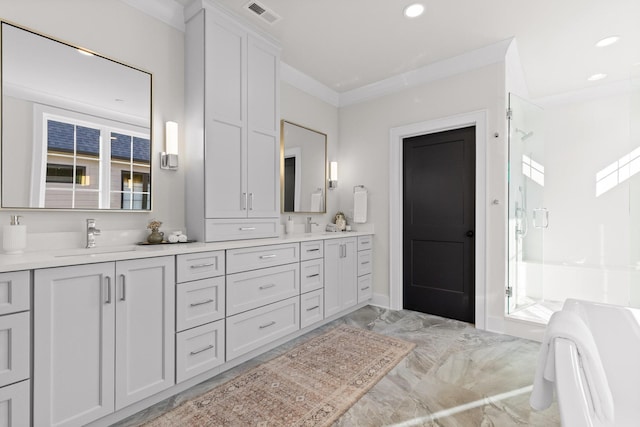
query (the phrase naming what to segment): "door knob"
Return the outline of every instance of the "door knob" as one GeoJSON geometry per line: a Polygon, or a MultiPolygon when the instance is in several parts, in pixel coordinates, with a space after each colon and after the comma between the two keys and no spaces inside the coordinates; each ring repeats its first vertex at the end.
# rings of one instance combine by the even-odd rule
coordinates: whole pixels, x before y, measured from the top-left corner
{"type": "Polygon", "coordinates": [[[466,236],[469,237],[473,237],[474,235],[474,231],[472,230],[470,230],[466,232],[466,236]]]}

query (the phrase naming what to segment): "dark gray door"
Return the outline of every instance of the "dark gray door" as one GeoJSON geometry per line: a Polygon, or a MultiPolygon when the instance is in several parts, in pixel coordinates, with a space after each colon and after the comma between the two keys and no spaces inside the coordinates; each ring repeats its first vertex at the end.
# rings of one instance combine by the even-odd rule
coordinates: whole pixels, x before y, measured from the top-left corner
{"type": "Polygon", "coordinates": [[[403,140],[404,177],[403,228],[403,300],[404,308],[474,323],[475,319],[475,247],[474,243],[475,227],[475,126],[408,138],[403,140]]]}

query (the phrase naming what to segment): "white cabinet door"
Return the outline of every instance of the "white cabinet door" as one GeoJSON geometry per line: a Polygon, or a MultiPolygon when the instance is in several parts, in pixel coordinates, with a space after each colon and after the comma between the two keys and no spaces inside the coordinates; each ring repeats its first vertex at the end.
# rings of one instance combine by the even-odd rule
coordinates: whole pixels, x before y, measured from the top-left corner
{"type": "Polygon", "coordinates": [[[255,37],[249,35],[247,39],[247,76],[248,146],[247,153],[248,157],[247,172],[249,197],[248,204],[248,217],[280,217],[280,171],[279,92],[280,71],[279,50],[255,37]]]}
{"type": "Polygon", "coordinates": [[[30,406],[30,383],[28,380],[0,388],[0,427],[28,427],[31,425],[30,406]]]}
{"type": "Polygon", "coordinates": [[[170,387],[174,384],[175,372],[174,358],[175,328],[175,275],[174,256],[161,257],[117,262],[116,267],[117,290],[116,295],[116,410],[170,387]]]}
{"type": "Polygon", "coordinates": [[[34,270],[34,302],[33,311],[34,321],[33,422],[35,426],[82,426],[114,411],[114,328],[115,324],[114,263],[99,263],[77,266],[34,270]]]}
{"type": "Polygon", "coordinates": [[[341,296],[341,309],[344,310],[357,304],[357,243],[356,238],[347,238],[341,239],[344,248],[343,251],[343,256],[341,264],[341,282],[340,286],[341,296]]]}
{"type": "Polygon", "coordinates": [[[324,317],[327,318],[339,312],[341,308],[340,291],[340,270],[342,247],[341,239],[331,239],[324,242],[324,317]]]}
{"type": "Polygon", "coordinates": [[[246,116],[246,47],[247,33],[241,28],[218,14],[206,13],[205,66],[205,123],[205,170],[205,218],[231,218],[246,217],[248,198],[246,179],[246,157],[247,153],[246,116]]]}
{"type": "Polygon", "coordinates": [[[325,291],[324,296],[325,318],[344,310],[357,304],[357,258],[356,254],[357,244],[355,238],[342,238],[338,239],[331,239],[325,240],[324,253],[325,257],[324,264],[325,268],[324,273],[324,287],[325,291]]]}

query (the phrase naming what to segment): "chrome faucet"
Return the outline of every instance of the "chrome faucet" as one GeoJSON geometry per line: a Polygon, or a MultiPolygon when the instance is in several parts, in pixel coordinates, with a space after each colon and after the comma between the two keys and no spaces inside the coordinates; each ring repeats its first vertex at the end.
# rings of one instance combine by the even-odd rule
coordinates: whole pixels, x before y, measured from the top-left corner
{"type": "Polygon", "coordinates": [[[319,224],[315,222],[311,222],[312,217],[308,217],[306,218],[305,227],[305,233],[311,233],[312,231],[312,225],[319,225],[319,224]]]}
{"type": "Polygon", "coordinates": [[[92,248],[96,246],[96,243],[95,236],[100,235],[100,230],[96,228],[96,223],[95,219],[88,219],[86,220],[87,226],[87,243],[86,248],[92,248]]]}

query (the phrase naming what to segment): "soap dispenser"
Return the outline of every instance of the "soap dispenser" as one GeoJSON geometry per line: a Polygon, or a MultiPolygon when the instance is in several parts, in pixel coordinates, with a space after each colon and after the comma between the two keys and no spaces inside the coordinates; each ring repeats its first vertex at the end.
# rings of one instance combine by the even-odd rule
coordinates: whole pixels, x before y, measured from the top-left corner
{"type": "Polygon", "coordinates": [[[285,233],[288,234],[292,234],[294,230],[294,222],[291,217],[290,215],[285,225],[285,233]]]}
{"type": "Polygon", "coordinates": [[[3,225],[3,248],[6,254],[21,254],[26,247],[26,225],[21,225],[20,222],[21,216],[17,215],[10,215],[10,225],[3,225]]]}

